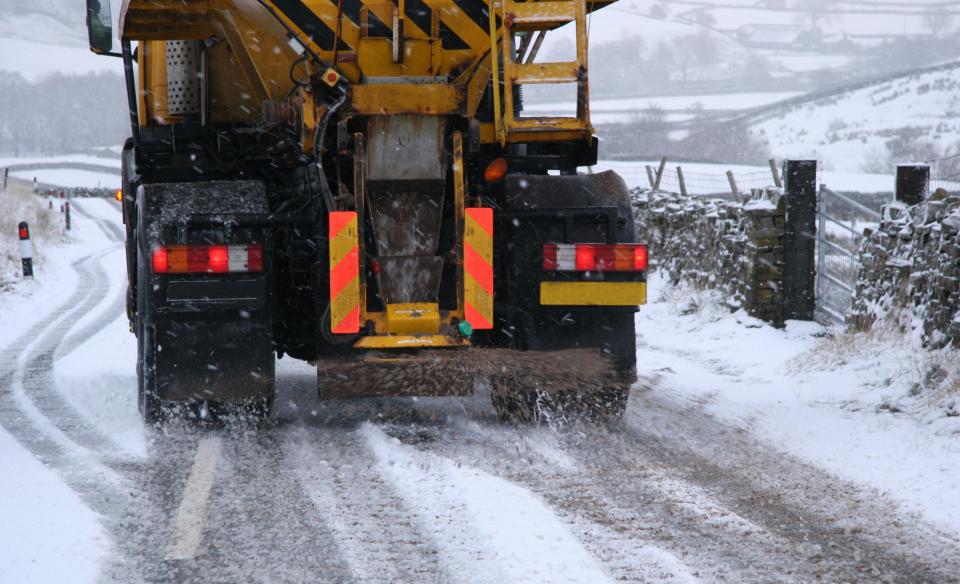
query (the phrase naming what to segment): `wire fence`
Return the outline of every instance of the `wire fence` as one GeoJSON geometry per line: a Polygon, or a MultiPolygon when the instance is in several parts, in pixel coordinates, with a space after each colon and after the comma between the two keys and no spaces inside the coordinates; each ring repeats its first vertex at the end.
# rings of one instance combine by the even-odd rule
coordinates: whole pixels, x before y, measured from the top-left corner
{"type": "Polygon", "coordinates": [[[960,192],[960,154],[945,158],[925,163],[930,167],[930,193],[934,192],[940,188],[949,193],[956,193],[960,192]]]}
{"type": "MultiPolygon", "coordinates": [[[[686,192],[689,196],[732,198],[734,188],[727,173],[721,171],[713,172],[688,171],[682,167],[666,166],[659,184],[660,190],[678,193],[686,192]]],[[[656,180],[657,167],[650,165],[605,163],[603,168],[613,170],[620,174],[630,188],[651,188],[652,182],[656,180]]],[[[732,172],[733,183],[740,194],[747,195],[754,189],[765,189],[775,185],[775,181],[771,171],[767,170],[732,172]]]]}

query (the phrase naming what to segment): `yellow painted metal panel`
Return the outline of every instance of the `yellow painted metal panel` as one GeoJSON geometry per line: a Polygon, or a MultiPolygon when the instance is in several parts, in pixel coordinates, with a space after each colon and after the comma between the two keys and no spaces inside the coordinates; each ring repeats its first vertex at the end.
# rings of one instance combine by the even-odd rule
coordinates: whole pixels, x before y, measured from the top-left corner
{"type": "Polygon", "coordinates": [[[577,306],[636,306],[646,304],[646,282],[541,282],[540,287],[540,305],[577,306]]]}
{"type": "Polygon", "coordinates": [[[438,334],[440,327],[439,303],[399,303],[387,305],[387,320],[389,333],[403,335],[438,334]]]}
{"type": "Polygon", "coordinates": [[[518,2],[510,2],[505,11],[505,18],[512,31],[533,30],[541,30],[558,27],[575,20],[577,16],[576,2],[568,0],[558,1],[518,2]]]}
{"type": "Polygon", "coordinates": [[[353,86],[352,107],[356,113],[374,115],[411,114],[448,114],[457,113],[461,110],[463,99],[463,88],[457,86],[442,84],[368,84],[353,86]]]}
{"type": "Polygon", "coordinates": [[[514,84],[568,83],[574,83],[578,81],[580,64],[576,62],[559,62],[555,63],[513,64],[510,68],[510,74],[514,84]]]}

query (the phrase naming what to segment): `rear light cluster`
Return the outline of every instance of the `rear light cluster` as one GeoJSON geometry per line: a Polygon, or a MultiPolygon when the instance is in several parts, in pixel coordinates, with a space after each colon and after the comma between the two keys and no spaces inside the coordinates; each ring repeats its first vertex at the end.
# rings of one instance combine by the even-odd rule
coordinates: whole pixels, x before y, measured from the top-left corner
{"type": "Polygon", "coordinates": [[[543,271],[587,271],[610,272],[631,272],[647,270],[648,260],[648,247],[643,244],[543,244],[543,271]]]}
{"type": "Polygon", "coordinates": [[[248,244],[246,245],[179,245],[160,247],[153,250],[152,263],[154,273],[161,274],[211,273],[240,273],[261,272],[263,268],[263,247],[258,244],[248,244]]]}

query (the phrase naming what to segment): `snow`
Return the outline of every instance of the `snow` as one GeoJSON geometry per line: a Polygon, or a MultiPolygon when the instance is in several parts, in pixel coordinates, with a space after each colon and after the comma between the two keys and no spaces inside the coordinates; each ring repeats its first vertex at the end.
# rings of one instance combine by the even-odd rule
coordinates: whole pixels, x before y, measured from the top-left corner
{"type": "Polygon", "coordinates": [[[809,322],[789,321],[785,330],[777,330],[740,312],[730,314],[709,293],[672,289],[656,275],[651,278],[652,302],[637,315],[638,361],[641,375],[658,379],[656,391],[702,405],[720,419],[761,436],[779,448],[843,478],[877,490],[942,528],[960,534],[960,444],[956,439],[960,424],[955,418],[883,413],[885,404],[908,391],[921,349],[896,342],[829,341],[822,326],[809,322]]]}
{"type": "MultiPolygon", "coordinates": [[[[745,110],[800,96],[802,92],[751,92],[745,93],[711,94],[703,95],[678,95],[612,99],[591,99],[591,114],[609,111],[632,111],[655,108],[667,110],[689,110],[701,108],[708,110],[745,110]]],[[[534,103],[524,102],[524,109],[530,111],[549,111],[562,109],[566,103],[534,103]]]]}
{"type": "MultiPolygon", "coordinates": [[[[34,457],[6,431],[0,428],[0,458],[4,464],[4,472],[0,472],[0,559],[0,582],[92,582],[96,580],[100,564],[111,547],[97,517],[63,481],[59,476],[34,457]]],[[[71,263],[103,243],[98,229],[86,229],[79,225],[67,240],[48,240],[43,260],[36,264],[36,280],[19,281],[0,295],[0,351],[18,351],[9,344],[22,335],[37,321],[63,302],[63,292],[77,287],[77,274],[69,268],[71,263]]],[[[84,201],[83,206],[95,206],[106,201],[84,201]]],[[[95,362],[102,363],[102,355],[95,362]]]]}
{"type": "Polygon", "coordinates": [[[46,157],[0,157],[0,168],[11,167],[15,167],[19,165],[42,164],[74,163],[99,166],[120,169],[121,165],[119,154],[121,147],[109,147],[111,150],[116,149],[117,157],[111,157],[95,156],[87,154],[74,154],[46,157]]]}
{"type": "MultiPolygon", "coordinates": [[[[110,286],[103,301],[95,308],[80,316],[73,325],[74,334],[67,337],[64,344],[70,351],[59,350],[54,365],[54,376],[58,389],[70,405],[118,449],[135,458],[145,458],[147,453],[147,441],[143,426],[137,415],[136,390],[136,338],[129,330],[126,317],[111,318],[123,310],[126,291],[126,268],[123,246],[114,243],[111,251],[103,255],[98,263],[108,275],[110,286]],[[86,331],[91,327],[102,327],[88,337],[78,338],[76,331],[86,331]],[[124,391],[105,391],[105,388],[124,388],[124,391]],[[102,324],[108,318],[109,324],[102,324]]],[[[86,200],[81,203],[84,209],[101,218],[118,223],[120,219],[117,205],[110,200],[86,200]]],[[[80,216],[77,220],[87,224],[90,220],[80,216]]],[[[104,241],[100,246],[111,247],[104,241]]]]}
{"type": "Polygon", "coordinates": [[[610,582],[596,561],[570,533],[543,501],[527,490],[474,468],[458,465],[448,459],[403,446],[398,439],[389,437],[373,425],[367,424],[362,428],[369,446],[404,498],[421,517],[428,518],[442,551],[460,565],[451,566],[450,574],[470,574],[472,582],[610,582]]]}
{"type": "Polygon", "coordinates": [[[87,47],[54,45],[44,42],[6,37],[0,37],[0,71],[18,73],[28,81],[35,82],[55,73],[81,74],[110,71],[119,74],[123,74],[122,60],[93,54],[87,47]]]}
{"type": "MultiPolygon", "coordinates": [[[[674,162],[668,160],[665,173],[666,187],[676,186],[676,167],[681,165],[689,186],[693,192],[692,176],[701,175],[713,178],[712,184],[717,185],[725,191],[729,189],[725,172],[730,171],[750,179],[749,184],[737,184],[743,188],[773,186],[773,179],[769,165],[757,166],[725,164],[674,162]]],[[[881,193],[894,191],[894,177],[889,174],[882,174],[828,170],[821,170],[819,182],[838,192],[881,193]]],[[[635,161],[601,160],[592,169],[593,173],[613,169],[623,177],[628,187],[649,186],[645,168],[649,164],[655,171],[661,161],[635,161]]],[[[580,172],[586,172],[587,168],[581,168],[580,172]]]]}
{"type": "Polygon", "coordinates": [[[90,154],[70,154],[50,157],[8,157],[0,158],[0,168],[11,168],[10,176],[31,182],[36,178],[40,183],[66,187],[108,188],[113,189],[120,188],[121,182],[119,171],[121,167],[120,157],[95,156],[90,154]],[[16,170],[19,166],[44,165],[49,168],[23,170],[16,170]]]}
{"type": "Polygon", "coordinates": [[[13,177],[32,181],[35,176],[40,183],[65,187],[80,187],[117,189],[121,188],[121,178],[119,174],[112,174],[75,169],[39,169],[26,171],[16,171],[9,173],[13,177]]]}
{"type": "Polygon", "coordinates": [[[0,551],[0,582],[21,583],[74,582],[79,584],[96,581],[100,563],[109,550],[109,542],[94,513],[87,508],[78,497],[55,473],[34,457],[7,432],[0,427],[0,451],[5,469],[0,475],[0,551]]]}
{"type": "Polygon", "coordinates": [[[915,132],[919,142],[930,142],[945,153],[952,151],[960,141],[960,124],[956,116],[960,103],[956,88],[960,77],[960,66],[943,70],[910,75],[847,92],[813,98],[796,105],[766,113],[750,123],[754,134],[768,142],[771,151],[782,157],[813,157],[824,161],[827,167],[848,171],[871,170],[885,165],[892,170],[892,164],[908,160],[890,160],[887,142],[904,131],[915,132]]]}

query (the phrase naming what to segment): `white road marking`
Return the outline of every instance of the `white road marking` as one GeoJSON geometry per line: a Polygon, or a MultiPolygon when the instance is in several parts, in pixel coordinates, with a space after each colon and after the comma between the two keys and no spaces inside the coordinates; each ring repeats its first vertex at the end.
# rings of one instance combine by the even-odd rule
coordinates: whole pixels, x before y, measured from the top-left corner
{"type": "Polygon", "coordinates": [[[205,521],[205,513],[211,489],[214,481],[217,462],[220,456],[222,443],[219,437],[208,437],[200,440],[193,465],[173,524],[173,541],[167,549],[165,560],[185,560],[194,558],[197,554],[201,539],[205,521]]]}

